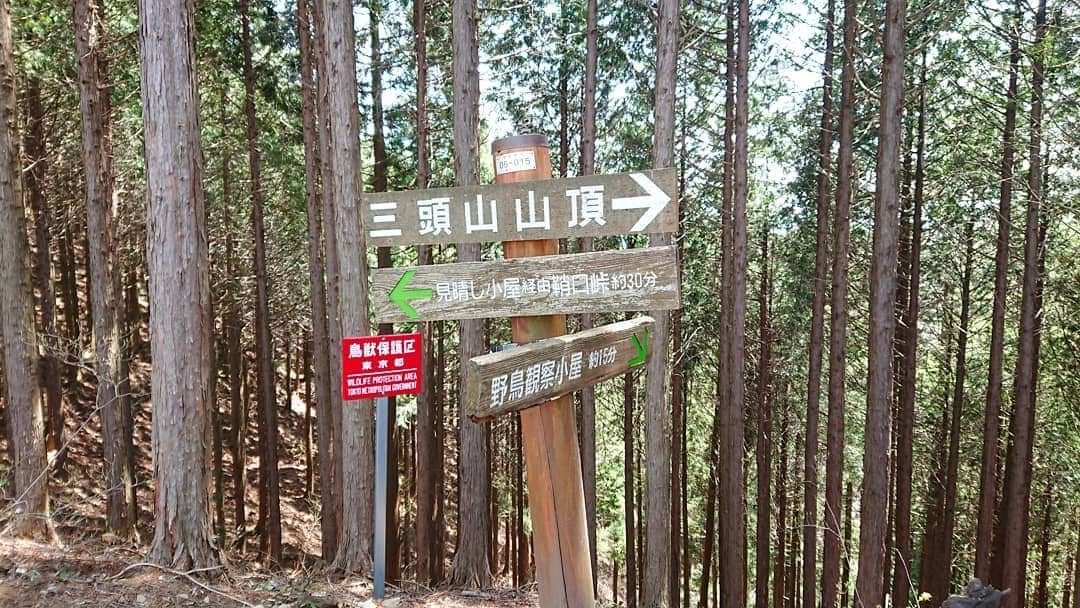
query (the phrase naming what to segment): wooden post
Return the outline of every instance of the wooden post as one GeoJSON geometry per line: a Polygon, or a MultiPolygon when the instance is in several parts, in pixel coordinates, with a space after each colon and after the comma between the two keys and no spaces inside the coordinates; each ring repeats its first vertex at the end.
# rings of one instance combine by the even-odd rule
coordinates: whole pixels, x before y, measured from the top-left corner
{"type": "MultiPolygon", "coordinates": [[[[566,395],[542,405],[521,412],[522,442],[526,466],[529,501],[532,523],[536,574],[539,585],[540,605],[544,608],[566,607],[575,608],[591,607],[595,605],[580,458],[572,399],[572,395],[566,395]]],[[[509,137],[493,142],[492,149],[496,170],[496,184],[551,178],[550,152],[545,136],[536,134],[509,137]]],[[[567,333],[565,315],[564,314],[511,318],[513,340],[519,344],[567,333]]],[[[558,240],[544,240],[502,242],[506,259],[559,254],[558,240]]]]}

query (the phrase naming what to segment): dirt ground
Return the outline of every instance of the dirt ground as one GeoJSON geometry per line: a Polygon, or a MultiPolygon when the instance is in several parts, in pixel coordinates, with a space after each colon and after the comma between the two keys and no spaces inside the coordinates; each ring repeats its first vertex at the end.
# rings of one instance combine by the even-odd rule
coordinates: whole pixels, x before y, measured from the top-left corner
{"type": "MultiPolygon", "coordinates": [[[[131,547],[96,541],[66,547],[0,537],[0,608],[179,608],[183,607],[338,608],[359,608],[379,605],[371,599],[371,583],[365,579],[328,580],[324,574],[297,569],[289,572],[268,572],[255,563],[233,563],[219,572],[189,575],[140,564],[142,556],[131,547]]],[[[537,606],[534,590],[497,590],[485,592],[446,592],[409,587],[402,589],[388,588],[384,607],[467,607],[500,608],[537,606]]]]}

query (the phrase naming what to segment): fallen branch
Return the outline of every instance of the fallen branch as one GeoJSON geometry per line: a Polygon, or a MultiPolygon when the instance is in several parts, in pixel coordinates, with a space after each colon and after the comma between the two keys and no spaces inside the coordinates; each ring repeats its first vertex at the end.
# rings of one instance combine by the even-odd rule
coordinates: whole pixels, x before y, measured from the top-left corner
{"type": "Polygon", "coordinates": [[[210,586],[199,581],[192,576],[194,574],[222,569],[221,565],[194,569],[187,571],[180,571],[172,569],[156,564],[148,562],[140,562],[127,566],[118,573],[106,579],[112,581],[120,578],[130,570],[141,567],[152,567],[169,574],[184,577],[197,586],[207,591],[221,596],[238,603],[248,608],[255,608],[255,605],[249,603],[240,598],[223,591],[210,586]]]}

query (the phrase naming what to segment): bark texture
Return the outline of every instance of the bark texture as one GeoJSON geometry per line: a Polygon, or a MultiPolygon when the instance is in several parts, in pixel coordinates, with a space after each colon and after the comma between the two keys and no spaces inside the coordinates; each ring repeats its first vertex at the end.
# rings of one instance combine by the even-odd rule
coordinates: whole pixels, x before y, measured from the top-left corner
{"type": "MultiPolygon", "coordinates": [[[[665,310],[649,312],[656,322],[652,338],[653,353],[647,364],[645,404],[645,446],[647,454],[645,482],[646,534],[642,596],[642,607],[649,608],[666,605],[666,594],[671,557],[670,546],[671,445],[670,412],[668,402],[670,314],[665,310]]],[[[652,161],[654,169],[672,167],[674,159],[675,109],[679,8],[677,0],[661,0],[658,4],[656,71],[654,109],[654,134],[652,161]]],[[[650,234],[650,246],[666,246],[671,244],[670,233],[650,234]]]]}
{"type": "Polygon", "coordinates": [[[888,507],[891,393],[893,384],[891,352],[895,327],[896,260],[898,245],[898,218],[900,143],[903,88],[905,0],[886,0],[885,13],[880,120],[878,132],[877,172],[873,240],[873,266],[871,271],[870,322],[868,345],[867,402],[863,467],[864,476],[860,519],[860,539],[857,596],[861,605],[866,608],[884,605],[884,584],[886,529],[886,518],[881,517],[888,507]]]}
{"type": "Polygon", "coordinates": [[[1017,363],[1014,378],[1014,404],[1011,427],[1012,439],[1006,462],[1006,484],[1003,490],[1003,517],[999,523],[1003,541],[1002,586],[1013,591],[1002,601],[1005,608],[1019,608],[1026,605],[1026,590],[1030,491],[1031,487],[1031,462],[1034,443],[1035,399],[1038,364],[1038,341],[1037,297],[1039,277],[1039,235],[1040,213],[1043,192],[1041,159],[1044,67],[1042,44],[1046,37],[1046,0],[1040,0],[1035,16],[1036,32],[1033,49],[1041,49],[1033,53],[1028,155],[1029,159],[1023,278],[1017,363]]]}
{"type": "Polygon", "coordinates": [[[212,349],[207,236],[194,49],[194,9],[192,0],[139,0],[140,46],[147,196],[148,237],[147,248],[150,300],[151,355],[154,362],[151,393],[153,408],[153,467],[155,480],[155,533],[148,560],[180,570],[218,565],[219,558],[212,534],[210,453],[212,425],[210,394],[212,349]]]}
{"type": "Polygon", "coordinates": [[[1011,205],[1014,174],[1016,111],[1020,54],[1019,37],[1019,1],[1010,31],[1010,53],[1005,118],[1002,136],[1003,144],[997,220],[998,226],[996,242],[994,292],[991,326],[991,337],[979,490],[979,504],[975,553],[975,576],[984,581],[991,581],[991,558],[994,541],[995,519],[998,498],[997,483],[1004,345],[1004,328],[1009,266],[1009,237],[1011,225],[1011,205]]]}
{"type": "Polygon", "coordinates": [[[115,231],[116,221],[116,204],[113,194],[113,180],[109,88],[105,56],[101,47],[104,34],[102,7],[92,0],[76,0],[74,4],[74,21],[82,132],[82,143],[86,180],[88,254],[95,361],[94,366],[97,381],[96,404],[100,412],[102,440],[106,474],[106,526],[123,539],[135,536],[136,506],[134,492],[134,475],[131,463],[131,435],[125,432],[124,420],[130,407],[126,374],[121,375],[123,351],[121,336],[124,327],[121,280],[115,231]]]}
{"type": "Polygon", "coordinates": [[[23,204],[10,7],[7,0],[0,0],[0,123],[3,127],[0,131],[0,276],[5,278],[0,284],[0,334],[3,340],[3,386],[9,453],[12,460],[12,486],[16,516],[10,529],[17,535],[43,538],[50,531],[47,517],[49,512],[42,396],[37,382],[39,365],[32,293],[30,259],[25,211],[23,204]]]}
{"type": "MultiPolygon", "coordinates": [[[[355,65],[355,33],[351,3],[339,0],[322,3],[319,26],[326,69],[318,82],[325,83],[326,113],[321,114],[326,125],[326,145],[322,147],[324,204],[332,209],[333,224],[335,237],[337,268],[331,270],[331,280],[335,279],[337,307],[336,316],[331,312],[331,324],[336,320],[338,336],[331,335],[331,344],[339,344],[340,337],[369,335],[368,275],[363,234],[360,230],[359,211],[361,200],[360,151],[357,134],[360,130],[355,65]]],[[[337,548],[333,568],[342,572],[367,573],[371,566],[374,449],[373,436],[373,407],[370,399],[344,403],[335,422],[335,437],[341,441],[335,446],[334,457],[339,464],[340,479],[335,478],[335,485],[340,487],[340,523],[337,548]]],[[[340,364],[340,354],[333,363],[333,370],[340,364]]]]}
{"type": "MultiPolygon", "coordinates": [[[[473,422],[462,414],[459,418],[459,482],[460,486],[458,542],[449,577],[453,584],[466,587],[485,588],[491,585],[491,574],[488,562],[490,514],[488,507],[488,493],[490,489],[489,457],[485,426],[473,422]]],[[[454,117],[453,126],[455,183],[459,186],[478,183],[479,74],[476,0],[454,0],[452,8],[453,28],[453,63],[454,117]]],[[[484,352],[483,321],[469,320],[460,322],[460,354],[462,361],[484,352]]],[[[458,261],[478,261],[480,254],[479,243],[458,245],[458,261]]]]}

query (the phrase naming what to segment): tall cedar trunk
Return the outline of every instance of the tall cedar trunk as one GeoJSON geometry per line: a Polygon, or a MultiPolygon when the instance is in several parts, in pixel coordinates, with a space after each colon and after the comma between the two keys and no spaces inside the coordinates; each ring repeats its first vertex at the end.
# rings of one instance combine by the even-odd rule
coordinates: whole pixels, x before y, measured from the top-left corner
{"type": "Polygon", "coordinates": [[[261,184],[260,157],[255,109],[254,72],[252,61],[251,11],[249,0],[240,0],[245,94],[245,109],[252,210],[253,257],[256,291],[255,325],[258,417],[260,445],[260,495],[259,510],[260,552],[267,555],[273,564],[281,561],[281,524],[277,446],[276,396],[272,338],[269,326],[269,289],[266,262],[263,201],[261,184]]]}
{"type": "Polygon", "coordinates": [[[912,540],[911,520],[913,452],[915,415],[917,353],[922,237],[922,213],[925,166],[925,145],[926,105],[925,101],[926,73],[924,54],[920,83],[918,113],[918,142],[917,146],[910,249],[908,253],[910,265],[906,272],[907,301],[903,309],[903,327],[901,344],[902,348],[898,382],[899,386],[898,428],[895,491],[895,564],[892,580],[892,600],[894,604],[907,606],[912,586],[911,572],[912,540]]]}
{"type": "Polygon", "coordinates": [[[759,296],[759,328],[760,350],[758,365],[758,394],[756,454],[757,476],[757,509],[755,593],[755,608],[769,608],[770,537],[772,448],[771,374],[770,284],[769,276],[768,223],[766,223],[762,238],[762,266],[759,296]]]}
{"type": "Polygon", "coordinates": [[[48,166],[47,147],[44,129],[44,120],[39,79],[30,77],[26,86],[27,127],[25,153],[30,166],[25,172],[28,195],[34,218],[36,253],[34,261],[41,314],[41,329],[40,334],[44,349],[41,360],[45,394],[44,420],[46,431],[46,448],[49,453],[57,453],[63,442],[64,420],[61,391],[59,350],[60,346],[57,334],[50,247],[49,207],[45,197],[46,177],[48,166]]]}
{"type": "Polygon", "coordinates": [[[1032,63],[1029,158],[1027,192],[1028,196],[1018,354],[1014,379],[1014,403],[1011,447],[1007,457],[1006,485],[1003,491],[1003,519],[999,524],[1002,531],[1004,553],[1002,562],[1003,574],[1002,586],[1013,590],[1004,600],[1005,608],[1018,608],[1026,605],[1025,596],[1028,544],[1028,511],[1031,481],[1030,461],[1034,443],[1035,393],[1038,364],[1037,299],[1040,208],[1042,199],[1041,134],[1042,125],[1044,62],[1042,45],[1046,37],[1046,0],[1040,0],[1035,18],[1036,30],[1032,63]]]}
{"type": "Polygon", "coordinates": [[[626,568],[625,605],[629,608],[637,608],[637,578],[638,567],[635,547],[636,531],[635,511],[634,454],[634,373],[628,372],[623,377],[623,431],[624,453],[624,504],[626,568]]]}
{"type": "MultiPolygon", "coordinates": [[[[446,342],[447,332],[445,323],[440,322],[435,325],[438,336],[435,361],[436,386],[440,389],[436,392],[435,443],[436,472],[437,471],[435,494],[434,553],[432,559],[432,578],[441,581],[444,576],[446,541],[446,467],[444,461],[445,455],[447,398],[446,383],[446,342]]],[[[521,542],[523,563],[528,564],[528,541],[521,542]]],[[[526,570],[528,566],[523,566],[522,571],[526,570]]],[[[440,249],[440,255],[444,250],[440,249]]]]}
{"type": "Polygon", "coordinates": [[[147,260],[150,280],[152,381],[151,396],[154,405],[152,446],[155,489],[155,533],[148,560],[180,570],[216,566],[220,561],[211,530],[211,477],[208,465],[212,423],[209,402],[212,349],[207,235],[194,50],[194,9],[192,0],[139,0],[140,46],[148,225],[147,260]]]}
{"type": "MultiPolygon", "coordinates": [[[[488,560],[489,527],[488,494],[490,490],[486,426],[475,423],[463,414],[459,416],[459,485],[460,489],[458,543],[449,578],[452,584],[466,587],[485,588],[491,585],[491,575],[488,560]]],[[[479,88],[476,0],[453,0],[453,62],[454,118],[453,123],[455,183],[459,186],[479,184],[478,168],[479,88]]],[[[484,349],[483,322],[477,319],[460,322],[460,361],[482,354],[484,349]]],[[[458,262],[477,261],[481,258],[479,244],[458,244],[458,262]]],[[[465,387],[463,374],[459,387],[465,387]]],[[[466,366],[461,366],[462,375],[466,366]]]]}
{"type": "MultiPolygon", "coordinates": [[[[64,223],[60,246],[60,260],[61,288],[64,305],[65,329],[67,343],[66,350],[82,349],[79,321],[79,298],[76,286],[76,261],[72,235],[75,230],[76,220],[73,207],[68,209],[64,223]]],[[[75,365],[67,365],[65,375],[69,384],[74,384],[79,377],[81,368],[75,365]]]]}
{"type": "Polygon", "coordinates": [[[850,576],[851,552],[853,533],[853,507],[854,493],[852,484],[849,480],[846,485],[845,492],[845,496],[843,542],[846,549],[842,561],[842,569],[840,582],[841,592],[841,599],[840,608],[848,608],[850,605],[849,600],[851,585],[850,576]]]}
{"type": "MultiPolygon", "coordinates": [[[[789,533],[789,561],[785,577],[786,591],[785,608],[799,608],[801,600],[800,587],[800,572],[797,566],[799,562],[801,534],[798,526],[790,526],[789,533]]],[[[792,501],[790,521],[795,522],[801,521],[801,494],[795,489],[791,494],[790,499],[792,501]]],[[[803,452],[804,447],[802,435],[796,429],[793,458],[797,461],[799,454],[803,452]]],[[[798,467],[791,468],[792,477],[790,485],[793,489],[800,487],[801,483],[798,467]]]]}
{"type": "MultiPolygon", "coordinates": [[[[346,10],[341,6],[330,7],[324,2],[313,2],[316,61],[316,114],[318,118],[318,141],[322,202],[321,217],[324,230],[324,262],[326,277],[326,300],[330,371],[341,369],[340,349],[335,347],[342,339],[340,291],[341,264],[339,257],[337,212],[335,206],[337,186],[332,159],[331,138],[331,115],[330,96],[332,76],[330,72],[330,55],[326,19],[338,19],[339,13],[326,14],[333,9],[346,10]]],[[[335,559],[342,528],[342,430],[343,404],[340,393],[334,389],[331,377],[331,402],[328,407],[330,422],[329,427],[331,492],[322,495],[322,511],[334,515],[337,534],[333,542],[333,555],[335,559]]],[[[348,58],[342,58],[342,63],[348,63],[348,58]]]]}
{"type": "Polygon", "coordinates": [[[1053,501],[1049,484],[1043,495],[1043,520],[1039,543],[1039,567],[1035,597],[1032,603],[1033,608],[1047,608],[1049,599],[1048,581],[1049,577],[1049,551],[1053,501]]]}
{"type": "Polygon", "coordinates": [[[984,581],[991,581],[991,557],[994,540],[995,516],[998,499],[998,463],[1003,365],[1005,312],[1008,280],[1009,254],[1009,236],[1011,224],[1011,202],[1014,177],[1015,131],[1020,48],[1019,44],[1020,6],[1018,1],[1010,32],[1010,55],[1004,126],[1002,138],[1003,142],[995,262],[994,294],[991,325],[991,336],[979,490],[979,502],[975,559],[975,576],[984,581]]]}
{"type": "Polygon", "coordinates": [[[777,481],[775,497],[777,512],[777,518],[775,527],[777,534],[777,546],[774,556],[772,598],[772,608],[784,608],[786,551],[787,527],[788,523],[787,514],[788,507],[787,492],[788,460],[788,445],[791,432],[789,428],[790,415],[789,409],[785,406],[781,422],[779,456],[777,464],[777,481]]]}
{"type": "MultiPolygon", "coordinates": [[[[369,11],[370,40],[372,61],[371,66],[373,139],[373,192],[385,192],[388,188],[387,161],[383,124],[382,75],[383,69],[379,29],[382,9],[380,0],[371,0],[369,11]]],[[[389,436],[387,443],[388,462],[387,467],[386,556],[386,580],[395,581],[400,579],[399,545],[398,482],[398,460],[396,418],[396,398],[390,396],[388,403],[389,436]]],[[[390,247],[380,247],[377,251],[377,263],[379,268],[388,268],[393,266],[390,247]]],[[[392,322],[378,325],[378,334],[391,334],[395,331],[392,322]]]]}
{"type": "Polygon", "coordinates": [[[118,249],[115,234],[116,209],[114,205],[111,142],[111,122],[106,63],[101,47],[104,35],[102,8],[90,0],[76,0],[74,7],[75,33],[86,188],[88,250],[96,376],[97,380],[96,403],[100,411],[102,440],[106,474],[106,526],[122,538],[135,537],[136,504],[134,498],[134,476],[130,461],[131,437],[124,433],[124,410],[130,406],[124,385],[126,380],[120,376],[122,352],[121,333],[123,327],[118,249]]]}
{"type": "MultiPolygon", "coordinates": [[[[244,537],[243,532],[246,526],[246,434],[247,418],[246,401],[244,392],[245,378],[243,355],[241,348],[242,326],[241,303],[237,297],[238,287],[238,272],[234,253],[233,226],[231,215],[231,183],[230,158],[227,153],[222,160],[223,187],[222,198],[223,220],[225,227],[225,260],[228,279],[223,298],[223,324],[225,333],[231,407],[230,434],[232,449],[234,516],[233,528],[238,531],[242,544],[244,537]]],[[[225,103],[223,99],[222,113],[225,114],[225,103]]]]}
{"type": "MultiPolygon", "coordinates": [[[[331,338],[332,345],[339,336],[361,336],[369,334],[368,311],[368,271],[366,263],[364,234],[360,230],[358,207],[361,202],[361,182],[359,141],[356,135],[360,128],[356,93],[357,87],[355,68],[355,34],[351,3],[333,0],[323,3],[319,22],[326,68],[319,80],[325,83],[326,100],[327,146],[322,147],[324,168],[324,202],[332,207],[337,254],[337,325],[339,334],[331,338]]],[[[340,440],[334,454],[340,465],[341,506],[338,545],[333,566],[336,571],[364,573],[370,569],[373,515],[373,472],[374,467],[373,410],[371,399],[345,403],[341,409],[340,440]]]]}
{"type": "MultiPolygon", "coordinates": [[[[586,49],[582,117],[580,175],[593,175],[595,170],[596,108],[597,65],[598,57],[598,0],[587,0],[586,25],[586,49]]],[[[581,417],[580,432],[581,452],[587,523],[594,587],[598,582],[596,523],[596,409],[594,388],[590,387],[581,390],[581,417]]],[[[592,236],[580,239],[579,252],[590,252],[594,249],[592,236]]],[[[582,331],[594,327],[592,314],[582,314],[580,320],[582,331]]],[[[613,591],[613,599],[618,596],[613,591]]]]}
{"type": "Polygon", "coordinates": [[[312,78],[313,63],[311,37],[311,0],[300,0],[297,4],[297,23],[300,45],[300,79],[301,109],[303,120],[303,172],[305,178],[308,226],[308,279],[311,285],[311,320],[315,378],[315,402],[320,405],[315,420],[319,435],[319,487],[323,508],[320,514],[321,549],[324,561],[333,559],[337,544],[337,517],[334,500],[333,441],[332,416],[330,412],[334,404],[332,375],[329,352],[334,347],[329,342],[326,314],[326,286],[324,282],[323,233],[322,218],[320,214],[318,159],[319,122],[315,108],[315,93],[312,78]]]}
{"type": "Polygon", "coordinates": [[[301,363],[304,381],[304,399],[305,407],[303,428],[304,440],[304,461],[305,465],[304,478],[304,498],[310,498],[314,492],[314,469],[312,417],[313,405],[313,377],[315,372],[312,367],[312,356],[313,344],[311,336],[305,333],[302,339],[301,363]]]}
{"type": "MultiPolygon", "coordinates": [[[[671,483],[670,409],[668,405],[668,352],[670,337],[670,313],[665,310],[649,312],[656,321],[652,338],[654,354],[647,362],[645,405],[645,445],[646,461],[645,484],[645,531],[644,574],[641,600],[645,608],[665,605],[665,594],[670,566],[670,520],[669,516],[671,483]]],[[[675,106],[679,13],[678,0],[660,0],[658,7],[654,112],[654,136],[652,152],[652,165],[654,169],[673,167],[674,158],[675,106]]],[[[649,246],[668,246],[672,241],[669,233],[652,233],[649,246]]]]}
{"type": "Polygon", "coordinates": [[[13,465],[11,489],[14,493],[17,516],[12,529],[18,535],[44,537],[48,531],[48,497],[42,397],[38,384],[38,355],[32,291],[30,258],[25,211],[23,206],[16,103],[16,89],[10,11],[7,0],[0,0],[0,123],[5,127],[0,132],[0,273],[5,279],[0,286],[0,334],[3,344],[3,392],[7,427],[8,449],[13,465]]]}
{"type": "MultiPolygon", "coordinates": [[[[849,239],[850,235],[850,207],[853,195],[853,140],[857,14],[858,4],[853,0],[844,0],[840,117],[838,126],[839,144],[837,162],[837,183],[835,201],[830,311],[827,443],[825,495],[825,528],[822,562],[822,608],[834,608],[837,604],[841,565],[840,516],[844,470],[846,344],[849,239]]],[[[844,577],[845,590],[848,583],[844,577]]]]}
{"type": "Polygon", "coordinates": [[[324,560],[331,561],[336,551],[338,528],[333,483],[332,409],[334,405],[330,351],[335,348],[330,341],[327,314],[326,289],[324,279],[323,230],[318,187],[318,122],[313,81],[313,52],[311,34],[312,9],[311,0],[300,0],[297,7],[301,68],[302,114],[305,157],[306,214],[307,221],[313,345],[315,396],[318,407],[316,416],[319,478],[322,507],[320,515],[321,551],[324,560]]]}
{"type": "MultiPolygon", "coordinates": [[[[434,325],[425,323],[420,326],[424,337],[423,360],[424,376],[418,401],[416,432],[417,467],[416,544],[416,575],[419,582],[429,584],[437,582],[436,572],[441,569],[435,564],[439,543],[435,518],[440,509],[436,499],[436,471],[441,470],[442,464],[436,441],[436,429],[439,424],[435,406],[436,394],[435,370],[433,365],[435,344],[433,338],[434,325]]],[[[429,174],[428,163],[427,78],[426,31],[426,0],[413,0],[413,33],[417,77],[416,90],[417,188],[423,189],[428,186],[429,174]]],[[[420,246],[418,250],[418,261],[420,265],[432,264],[432,246],[420,246]]]]}
{"type": "MultiPolygon", "coordinates": [[[[826,42],[823,68],[822,107],[819,139],[816,208],[816,242],[807,388],[807,438],[804,459],[804,488],[803,551],[804,584],[802,592],[804,605],[813,606],[816,600],[817,580],[816,576],[818,531],[817,509],[818,497],[818,465],[821,375],[823,343],[824,308],[827,278],[827,238],[829,226],[830,177],[833,134],[832,125],[833,53],[834,37],[833,16],[835,11],[834,0],[829,0],[826,14],[825,31],[826,42]]],[[[825,527],[829,529],[829,518],[826,514],[825,527]]]]}
{"type": "MultiPolygon", "coordinates": [[[[709,464],[707,481],[704,535],[702,542],[702,567],[697,608],[708,608],[708,604],[710,577],[714,558],[714,551],[716,535],[715,521],[719,462],[719,445],[722,395],[726,389],[722,370],[723,366],[718,362],[712,423],[707,447],[709,455],[709,464]]],[[[718,356],[721,349],[718,347],[718,356]]]]}
{"type": "Polygon", "coordinates": [[[886,511],[888,498],[891,394],[892,386],[891,351],[895,326],[894,306],[896,282],[898,182],[903,84],[905,0],[886,0],[883,46],[884,57],[882,73],[881,103],[878,143],[873,249],[873,265],[870,278],[870,325],[868,345],[867,403],[863,468],[864,477],[860,517],[860,541],[857,595],[862,606],[869,608],[884,605],[884,572],[886,533],[886,522],[880,515],[886,511]]]}
{"type": "Polygon", "coordinates": [[[942,526],[932,571],[934,586],[926,588],[931,594],[931,606],[938,606],[948,597],[956,517],[958,486],[960,437],[964,397],[964,384],[966,376],[966,353],[971,302],[971,283],[974,253],[973,224],[969,219],[965,229],[966,248],[961,287],[961,308],[957,341],[956,367],[950,417],[948,453],[943,490],[942,526]]]}
{"type": "Polygon", "coordinates": [[[720,604],[723,608],[743,608],[746,604],[746,514],[743,459],[744,445],[744,377],[747,253],[748,150],[749,74],[748,70],[749,48],[751,43],[748,0],[737,0],[737,20],[738,42],[735,64],[736,96],[734,114],[734,127],[732,211],[732,278],[730,283],[732,307],[729,318],[731,325],[729,359],[729,400],[723,413],[719,495],[722,559],[722,572],[720,604]]]}

